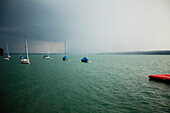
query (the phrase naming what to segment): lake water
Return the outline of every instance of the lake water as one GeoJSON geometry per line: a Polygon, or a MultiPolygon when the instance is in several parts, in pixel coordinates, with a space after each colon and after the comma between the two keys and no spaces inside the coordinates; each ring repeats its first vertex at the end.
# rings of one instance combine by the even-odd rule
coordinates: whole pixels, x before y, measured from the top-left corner
{"type": "Polygon", "coordinates": [[[30,55],[31,64],[29,65],[21,64],[17,55],[13,55],[10,61],[3,61],[1,56],[0,59],[0,113],[53,113],[76,113],[99,112],[103,113],[122,112],[135,112],[133,113],[142,112],[160,112],[170,112],[170,84],[154,81],[150,81],[148,78],[148,74],[170,73],[170,55],[98,55],[89,55],[88,57],[93,63],[81,63],[80,60],[83,57],[79,55],[69,55],[71,62],[62,61],[62,55],[52,55],[53,60],[43,59],[43,55],[30,55]]]}

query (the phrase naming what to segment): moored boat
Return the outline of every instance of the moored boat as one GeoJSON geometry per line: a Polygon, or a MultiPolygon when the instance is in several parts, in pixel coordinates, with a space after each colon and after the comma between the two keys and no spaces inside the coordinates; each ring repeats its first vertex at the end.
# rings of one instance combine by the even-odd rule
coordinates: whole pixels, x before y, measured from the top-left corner
{"type": "Polygon", "coordinates": [[[64,45],[65,49],[65,56],[61,59],[64,61],[70,61],[66,55],[66,40],[64,45]]]}
{"type": "Polygon", "coordinates": [[[67,55],[66,57],[65,55],[63,58],[63,61],[67,61],[68,59],[67,55]]]}
{"type": "Polygon", "coordinates": [[[24,57],[22,55],[18,58],[23,59],[24,59],[24,57]]]}
{"type": "Polygon", "coordinates": [[[52,59],[50,56],[46,55],[42,58],[47,59],[52,59]]]}
{"type": "Polygon", "coordinates": [[[30,61],[28,53],[28,48],[26,36],[25,34],[25,47],[26,57],[27,58],[21,59],[21,63],[24,64],[30,64],[30,61]]]}
{"type": "MultiPolygon", "coordinates": [[[[85,56],[87,56],[86,49],[86,40],[85,43],[85,55],[81,60],[81,62],[86,63],[91,63],[91,61],[89,61],[89,59],[85,56]]],[[[85,37],[85,39],[86,39],[86,38],[85,37]]]]}
{"type": "Polygon", "coordinates": [[[151,75],[147,76],[151,79],[158,80],[170,81],[170,74],[159,74],[157,75],[151,75]]]}
{"type": "Polygon", "coordinates": [[[2,59],[8,61],[9,61],[9,58],[7,57],[5,58],[2,59]]]}
{"type": "Polygon", "coordinates": [[[88,58],[86,57],[84,57],[80,60],[83,62],[88,63],[88,58]]]}
{"type": "Polygon", "coordinates": [[[48,54],[47,54],[42,58],[47,59],[53,59],[50,57],[50,53],[49,42],[48,45],[48,54]]]}
{"type": "Polygon", "coordinates": [[[7,57],[3,58],[3,60],[9,61],[9,58],[11,58],[10,54],[9,56],[8,44],[6,39],[6,45],[7,57]]]}

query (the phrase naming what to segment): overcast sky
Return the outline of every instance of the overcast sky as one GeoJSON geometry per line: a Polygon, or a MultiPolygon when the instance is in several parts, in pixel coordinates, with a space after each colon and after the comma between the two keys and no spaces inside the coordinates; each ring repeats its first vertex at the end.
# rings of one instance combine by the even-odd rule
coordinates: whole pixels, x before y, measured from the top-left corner
{"type": "Polygon", "coordinates": [[[50,42],[50,51],[54,53],[59,53],[64,52],[64,41],[67,40],[68,48],[67,46],[67,51],[71,53],[81,53],[85,47],[86,42],[86,51],[89,53],[112,52],[124,51],[157,50],[170,49],[170,0],[0,0],[0,47],[5,47],[5,40],[8,40],[10,52],[20,52],[21,48],[24,48],[24,34],[26,34],[28,39],[29,52],[39,52],[47,52],[47,43],[50,42]]]}

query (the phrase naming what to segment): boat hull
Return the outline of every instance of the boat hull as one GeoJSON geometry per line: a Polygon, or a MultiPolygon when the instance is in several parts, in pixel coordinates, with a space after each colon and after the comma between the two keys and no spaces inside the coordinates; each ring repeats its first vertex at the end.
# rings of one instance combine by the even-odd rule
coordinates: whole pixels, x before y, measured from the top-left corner
{"type": "Polygon", "coordinates": [[[88,58],[84,57],[81,59],[81,62],[88,63],[89,63],[89,62],[88,58]]]}
{"type": "Polygon", "coordinates": [[[157,75],[149,75],[148,77],[151,79],[155,80],[159,80],[170,81],[170,74],[161,74],[157,75]]]}
{"type": "Polygon", "coordinates": [[[9,61],[9,58],[3,58],[3,60],[9,61]]]}
{"type": "Polygon", "coordinates": [[[53,59],[50,57],[44,57],[44,59],[53,59]]]}
{"type": "Polygon", "coordinates": [[[28,59],[21,59],[21,63],[24,64],[30,64],[30,60],[28,59]]]}
{"type": "Polygon", "coordinates": [[[88,63],[88,60],[81,60],[81,62],[88,63]]]}

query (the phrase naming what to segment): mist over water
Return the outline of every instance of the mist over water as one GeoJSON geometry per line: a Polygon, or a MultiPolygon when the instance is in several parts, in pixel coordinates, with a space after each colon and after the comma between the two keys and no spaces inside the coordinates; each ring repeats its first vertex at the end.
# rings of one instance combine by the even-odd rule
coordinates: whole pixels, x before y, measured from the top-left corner
{"type": "Polygon", "coordinates": [[[81,113],[88,112],[170,112],[170,84],[162,83],[164,82],[151,81],[147,78],[149,74],[170,73],[170,56],[166,55],[89,55],[88,57],[92,62],[91,64],[85,63],[81,63],[80,60],[83,56],[76,55],[72,55],[68,56],[71,61],[70,62],[62,61],[62,55],[50,55],[54,59],[49,60],[47,59],[43,59],[43,55],[30,55],[31,64],[29,65],[20,64],[20,60],[17,55],[13,55],[9,62],[3,61],[1,56],[0,63],[0,112],[9,113],[38,113],[36,112],[48,113],[63,112],[61,113],[76,112],[81,113]]]}

